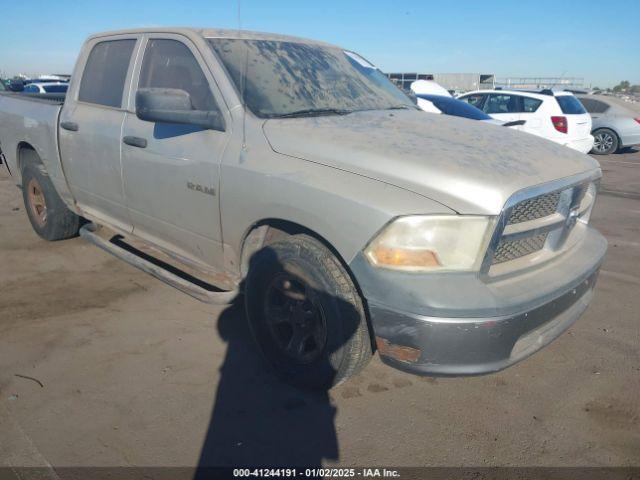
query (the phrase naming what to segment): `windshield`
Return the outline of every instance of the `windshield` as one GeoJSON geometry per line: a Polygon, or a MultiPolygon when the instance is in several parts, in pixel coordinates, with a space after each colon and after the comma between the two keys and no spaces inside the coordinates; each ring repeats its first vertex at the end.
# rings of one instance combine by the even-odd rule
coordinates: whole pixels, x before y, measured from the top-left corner
{"type": "Polygon", "coordinates": [[[448,97],[435,95],[419,94],[417,96],[431,102],[441,111],[445,114],[467,118],[475,120],[489,120],[491,117],[479,109],[463,101],[448,97]]]}
{"type": "Polygon", "coordinates": [[[356,54],[336,48],[293,42],[215,38],[208,41],[228,71],[239,92],[243,92],[246,105],[256,115],[263,118],[286,116],[322,114],[340,114],[363,110],[375,110],[399,108],[416,108],[409,98],[387,79],[380,71],[356,54]],[[243,87],[241,73],[246,69],[243,87]]]}

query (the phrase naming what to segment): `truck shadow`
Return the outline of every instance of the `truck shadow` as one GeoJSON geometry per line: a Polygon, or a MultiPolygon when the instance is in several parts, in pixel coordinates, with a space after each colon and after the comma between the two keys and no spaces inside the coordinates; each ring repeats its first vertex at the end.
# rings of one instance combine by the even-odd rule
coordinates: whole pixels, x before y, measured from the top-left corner
{"type": "MultiPolygon", "coordinates": [[[[220,378],[207,433],[200,455],[196,479],[211,478],[208,467],[321,467],[324,460],[339,460],[339,447],[335,425],[336,408],[331,402],[328,391],[304,391],[289,385],[273,373],[252,337],[245,315],[244,297],[240,297],[220,315],[218,326],[219,335],[227,344],[226,356],[220,370],[220,378]]],[[[356,326],[345,325],[348,334],[344,338],[351,338],[356,326]]],[[[335,297],[327,297],[330,301],[347,303],[335,297]]]]}

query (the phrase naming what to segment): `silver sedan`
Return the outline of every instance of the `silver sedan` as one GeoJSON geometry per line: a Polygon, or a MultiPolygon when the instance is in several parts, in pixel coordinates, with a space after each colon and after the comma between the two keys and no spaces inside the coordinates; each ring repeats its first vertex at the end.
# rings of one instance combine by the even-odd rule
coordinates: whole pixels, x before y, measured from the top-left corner
{"type": "Polygon", "coordinates": [[[620,104],[618,100],[599,95],[576,95],[592,118],[592,134],[595,140],[591,154],[607,154],[614,153],[625,146],[640,145],[640,114],[620,104]]]}

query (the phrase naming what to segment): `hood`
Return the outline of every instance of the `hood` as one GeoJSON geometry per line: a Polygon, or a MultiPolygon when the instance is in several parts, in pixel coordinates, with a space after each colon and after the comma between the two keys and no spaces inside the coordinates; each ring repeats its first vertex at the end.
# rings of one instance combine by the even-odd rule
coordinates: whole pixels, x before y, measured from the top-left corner
{"type": "Polygon", "coordinates": [[[452,116],[431,114],[415,110],[357,112],[341,116],[326,116],[267,120],[262,127],[273,151],[361,175],[409,190],[434,200],[460,213],[498,215],[510,195],[523,188],[559,179],[599,168],[599,164],[591,157],[535,136],[499,126],[452,116]]]}

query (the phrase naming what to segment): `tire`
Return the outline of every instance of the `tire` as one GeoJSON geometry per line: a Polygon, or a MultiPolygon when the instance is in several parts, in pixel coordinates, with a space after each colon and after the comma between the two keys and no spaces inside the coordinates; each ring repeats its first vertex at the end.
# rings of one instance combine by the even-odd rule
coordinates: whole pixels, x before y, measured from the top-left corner
{"type": "Polygon", "coordinates": [[[372,346],[363,302],[359,293],[345,269],[332,252],[319,241],[303,233],[287,237],[263,248],[252,257],[245,285],[245,306],[251,330],[263,354],[281,378],[298,387],[315,390],[326,390],[359,372],[372,357],[372,346]]]}
{"type": "Polygon", "coordinates": [[[592,154],[601,155],[607,155],[616,152],[619,146],[619,140],[617,134],[612,130],[605,128],[595,130],[592,134],[593,134],[595,140],[593,149],[591,151],[592,154]]]}
{"type": "Polygon", "coordinates": [[[69,210],[57,193],[42,165],[34,163],[29,163],[22,169],[22,187],[24,206],[31,224],[35,232],[45,240],[52,241],[67,239],[77,236],[80,225],[81,218],[69,210]]]}

